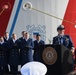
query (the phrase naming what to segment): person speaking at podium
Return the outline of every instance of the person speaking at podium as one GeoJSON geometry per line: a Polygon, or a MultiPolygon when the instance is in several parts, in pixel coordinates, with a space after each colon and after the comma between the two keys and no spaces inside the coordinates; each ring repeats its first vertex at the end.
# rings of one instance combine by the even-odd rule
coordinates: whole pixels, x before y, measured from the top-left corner
{"type": "MultiPolygon", "coordinates": [[[[53,37],[53,45],[59,45],[60,44],[61,45],[61,44],[63,45],[70,50],[72,52],[72,60],[71,60],[72,63],[71,63],[71,67],[68,66],[68,69],[71,70],[71,71],[74,70],[74,59],[73,59],[73,56],[74,56],[74,51],[75,51],[75,49],[71,37],[70,36],[63,33],[65,32],[65,27],[63,25],[60,25],[57,28],[58,35],[57,36],[53,37]]],[[[66,60],[66,61],[63,62],[65,66],[65,63],[67,62],[68,63],[69,56],[67,60],[66,59],[65,57],[68,55],[67,53],[66,56],[62,57],[65,58],[64,60],[66,60]],[[65,63],[64,62],[65,62],[65,63]]],[[[67,51],[64,51],[67,52],[67,51]]],[[[70,54],[69,54],[70,55],[70,54]]],[[[71,58],[71,57],[70,57],[71,58]]],[[[68,64],[67,64],[68,65],[68,64]]]]}
{"type": "Polygon", "coordinates": [[[53,44],[56,45],[62,44],[66,47],[71,50],[73,55],[74,55],[74,50],[75,50],[71,37],[68,35],[64,34],[65,30],[65,27],[63,25],[59,25],[57,28],[58,35],[54,37],[53,38],[53,44]]]}

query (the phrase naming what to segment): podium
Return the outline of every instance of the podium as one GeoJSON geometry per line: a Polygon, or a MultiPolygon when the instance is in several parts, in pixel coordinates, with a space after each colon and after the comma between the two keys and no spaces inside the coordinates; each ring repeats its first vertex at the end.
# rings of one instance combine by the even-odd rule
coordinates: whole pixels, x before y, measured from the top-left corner
{"type": "Polygon", "coordinates": [[[48,70],[46,75],[65,75],[72,71],[73,69],[73,60],[72,56],[73,58],[71,51],[69,49],[62,45],[52,45],[49,44],[45,45],[41,45],[40,48],[40,62],[44,63],[46,66],[48,70]]]}

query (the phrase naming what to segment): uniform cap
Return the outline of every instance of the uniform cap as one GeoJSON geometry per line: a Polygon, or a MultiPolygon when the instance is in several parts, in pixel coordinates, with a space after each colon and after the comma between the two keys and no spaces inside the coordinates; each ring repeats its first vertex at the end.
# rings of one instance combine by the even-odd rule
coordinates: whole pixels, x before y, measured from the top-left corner
{"type": "Polygon", "coordinates": [[[33,62],[35,61],[27,63],[26,64],[22,66],[21,70],[21,74],[24,75],[45,75],[47,71],[47,69],[46,67],[43,63],[39,62],[35,62],[37,61],[33,62]]]}
{"type": "Polygon", "coordinates": [[[42,35],[39,34],[36,35],[37,37],[42,35]]]}
{"type": "Polygon", "coordinates": [[[60,30],[64,30],[66,28],[62,25],[60,25],[57,27],[57,31],[60,30]]]}

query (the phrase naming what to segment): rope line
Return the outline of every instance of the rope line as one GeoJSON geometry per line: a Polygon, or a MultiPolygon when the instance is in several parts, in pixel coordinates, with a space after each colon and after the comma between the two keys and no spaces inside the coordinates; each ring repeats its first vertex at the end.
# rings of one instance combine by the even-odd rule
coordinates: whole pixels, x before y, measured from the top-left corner
{"type": "Polygon", "coordinates": [[[57,19],[62,20],[71,24],[76,25],[76,23],[68,21],[69,20],[64,20],[60,18],[55,16],[42,11],[35,8],[31,7],[31,9],[39,12],[47,15],[53,17],[57,19]]]}

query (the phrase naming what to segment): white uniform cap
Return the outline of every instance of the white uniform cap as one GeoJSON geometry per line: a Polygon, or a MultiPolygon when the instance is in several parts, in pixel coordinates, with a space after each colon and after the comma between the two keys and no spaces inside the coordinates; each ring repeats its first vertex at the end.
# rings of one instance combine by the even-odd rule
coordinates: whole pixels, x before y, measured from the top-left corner
{"type": "Polygon", "coordinates": [[[21,74],[24,75],[45,75],[47,71],[47,70],[46,66],[42,63],[41,62],[37,62],[33,61],[33,62],[26,63],[26,64],[22,66],[21,70],[21,74]]]}

